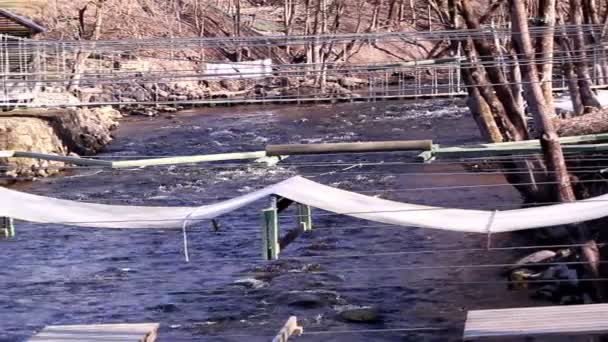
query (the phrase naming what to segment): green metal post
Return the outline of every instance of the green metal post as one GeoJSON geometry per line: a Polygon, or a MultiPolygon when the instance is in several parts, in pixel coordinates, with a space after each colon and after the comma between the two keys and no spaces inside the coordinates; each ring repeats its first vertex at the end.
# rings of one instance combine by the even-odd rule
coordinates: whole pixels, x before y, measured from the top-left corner
{"type": "Polygon", "coordinates": [[[298,204],[298,215],[300,226],[301,227],[303,231],[311,231],[312,229],[312,222],[311,207],[307,205],[302,204],[298,204]]]}
{"type": "MultiPolygon", "coordinates": [[[[267,209],[263,210],[262,239],[262,255],[265,260],[277,260],[280,252],[279,239],[279,234],[278,211],[275,205],[267,209]]],[[[276,203],[276,200],[272,202],[276,203]]]]}
{"type": "Polygon", "coordinates": [[[15,230],[14,226],[13,219],[8,217],[1,217],[0,220],[0,225],[1,223],[0,230],[1,228],[6,238],[10,238],[15,236],[15,230]]]}

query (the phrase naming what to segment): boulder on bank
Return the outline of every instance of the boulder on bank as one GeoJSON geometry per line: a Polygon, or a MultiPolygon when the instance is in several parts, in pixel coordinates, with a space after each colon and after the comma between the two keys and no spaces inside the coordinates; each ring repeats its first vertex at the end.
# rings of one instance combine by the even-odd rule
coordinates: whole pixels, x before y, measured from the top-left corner
{"type": "MultiPolygon", "coordinates": [[[[55,132],[53,128],[47,121],[36,118],[20,117],[6,117],[2,116],[0,119],[0,150],[38,151],[37,152],[63,155],[67,154],[67,150],[55,132]]],[[[39,160],[20,158],[0,158],[0,165],[10,169],[0,171],[0,173],[10,177],[25,176],[23,177],[46,176],[55,172],[56,168],[60,163],[39,160]]]]}
{"type": "MultiPolygon", "coordinates": [[[[108,107],[88,109],[27,110],[17,110],[0,114],[0,150],[28,151],[61,155],[75,154],[88,155],[99,152],[112,140],[111,131],[118,127],[118,121],[122,115],[117,111],[108,107]]],[[[23,158],[0,158],[0,166],[5,166],[7,170],[0,170],[1,174],[12,177],[44,177],[57,172],[62,163],[23,158]]]]}

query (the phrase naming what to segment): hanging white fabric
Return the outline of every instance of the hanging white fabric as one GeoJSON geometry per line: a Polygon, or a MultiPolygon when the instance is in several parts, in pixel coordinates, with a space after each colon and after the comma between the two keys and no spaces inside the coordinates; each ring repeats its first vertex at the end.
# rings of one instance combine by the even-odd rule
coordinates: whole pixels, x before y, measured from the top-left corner
{"type": "Polygon", "coordinates": [[[85,203],[51,198],[33,195],[0,187],[0,217],[10,217],[21,220],[42,223],[54,223],[84,227],[119,228],[183,229],[184,221],[193,222],[214,218],[236,210],[272,195],[277,195],[318,209],[371,221],[407,227],[416,227],[487,234],[569,224],[602,218],[608,215],[608,195],[575,202],[539,207],[501,211],[488,211],[445,208],[403,203],[372,197],[323,185],[301,177],[294,177],[285,181],[254,192],[225,201],[198,207],[161,207],[123,206],[85,203]],[[490,233],[487,225],[492,221],[490,233]]]}

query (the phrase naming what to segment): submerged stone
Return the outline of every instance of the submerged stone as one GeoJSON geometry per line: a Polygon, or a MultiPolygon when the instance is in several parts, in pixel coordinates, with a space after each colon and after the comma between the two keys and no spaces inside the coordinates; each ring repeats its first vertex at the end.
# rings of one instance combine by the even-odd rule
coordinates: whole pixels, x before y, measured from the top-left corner
{"type": "Polygon", "coordinates": [[[376,308],[373,308],[360,308],[346,309],[342,311],[338,314],[339,318],[345,321],[355,323],[374,323],[380,321],[381,319],[379,312],[376,308]]]}

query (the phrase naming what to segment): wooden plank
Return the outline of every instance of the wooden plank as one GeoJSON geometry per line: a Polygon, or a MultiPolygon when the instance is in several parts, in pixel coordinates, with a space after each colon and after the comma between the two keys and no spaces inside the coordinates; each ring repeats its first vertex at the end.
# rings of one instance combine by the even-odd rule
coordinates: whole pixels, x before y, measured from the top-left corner
{"type": "Polygon", "coordinates": [[[342,153],[357,153],[380,152],[411,151],[424,151],[431,150],[433,145],[432,140],[414,140],[410,141],[389,141],[367,142],[345,143],[302,144],[276,145],[267,145],[266,152],[268,156],[293,155],[325,154],[342,153]]]}
{"type": "Polygon", "coordinates": [[[468,311],[463,338],[467,340],[472,340],[493,337],[500,337],[507,338],[546,335],[571,335],[608,333],[608,304],[591,304],[587,305],[555,306],[507,309],[468,311]]]}
{"type": "Polygon", "coordinates": [[[288,342],[292,336],[300,336],[303,332],[303,327],[299,326],[297,321],[297,317],[291,316],[287,321],[283,327],[279,332],[273,339],[272,342],[288,342]]]}
{"type": "Polygon", "coordinates": [[[100,342],[152,342],[156,341],[159,327],[159,323],[146,323],[142,324],[119,324],[97,325],[80,325],[50,326],[46,327],[39,333],[28,341],[32,342],[71,342],[75,341],[100,342]]]}

